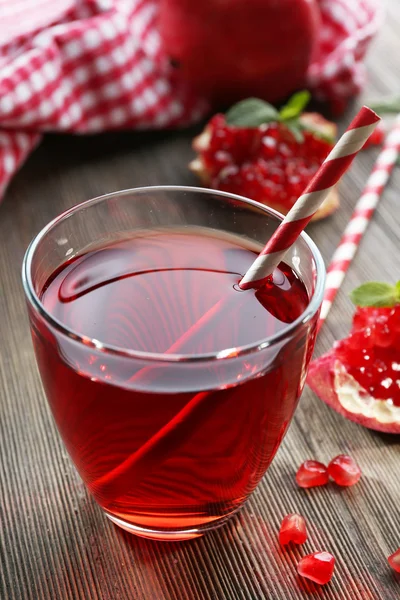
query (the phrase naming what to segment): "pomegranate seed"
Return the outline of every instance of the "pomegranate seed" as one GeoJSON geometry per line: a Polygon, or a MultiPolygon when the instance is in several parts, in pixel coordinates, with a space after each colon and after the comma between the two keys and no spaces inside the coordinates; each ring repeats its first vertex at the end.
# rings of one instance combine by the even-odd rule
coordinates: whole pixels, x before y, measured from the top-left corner
{"type": "Polygon", "coordinates": [[[291,542],[298,544],[303,544],[307,539],[306,523],[304,517],[298,514],[287,514],[284,518],[281,524],[279,535],[279,541],[281,545],[285,545],[291,542]]]}
{"type": "Polygon", "coordinates": [[[296,481],[299,486],[303,488],[309,488],[317,486],[321,486],[327,484],[329,480],[329,476],[328,471],[325,465],[317,461],[311,460],[307,460],[301,465],[296,474],[296,481]]]}
{"type": "Polygon", "coordinates": [[[390,556],[388,557],[388,561],[390,565],[396,572],[400,573],[400,548],[390,556]]]}
{"type": "Polygon", "coordinates": [[[350,456],[344,455],[339,455],[330,462],[328,466],[328,473],[337,484],[341,486],[351,486],[357,483],[361,476],[361,470],[357,464],[350,456]]]}
{"type": "Polygon", "coordinates": [[[322,551],[324,552],[316,552],[302,558],[297,567],[298,574],[301,576],[321,585],[328,583],[332,578],[334,569],[335,559],[330,553],[322,551]]]}

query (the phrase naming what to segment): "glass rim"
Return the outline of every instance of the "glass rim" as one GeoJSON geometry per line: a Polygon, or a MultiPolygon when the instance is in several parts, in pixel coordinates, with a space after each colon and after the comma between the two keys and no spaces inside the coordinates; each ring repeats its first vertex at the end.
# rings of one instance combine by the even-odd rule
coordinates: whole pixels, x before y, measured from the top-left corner
{"type": "Polygon", "coordinates": [[[25,294],[28,301],[44,319],[50,325],[60,333],[77,342],[105,353],[122,356],[126,358],[168,363],[173,362],[199,362],[220,359],[226,360],[232,358],[236,358],[263,350],[285,339],[300,326],[306,324],[314,315],[322,302],[325,284],[326,272],[325,265],[319,250],[308,234],[303,231],[300,235],[310,250],[316,267],[316,282],[314,291],[306,308],[299,317],[275,334],[252,343],[233,348],[228,348],[214,352],[193,354],[157,353],[123,348],[103,343],[99,340],[84,335],[68,327],[49,313],[36,293],[33,283],[31,270],[33,257],[39,244],[54,227],[74,214],[88,207],[102,202],[110,198],[145,192],[174,192],[195,192],[210,195],[214,195],[239,201],[257,208],[280,221],[285,217],[275,210],[258,202],[236,194],[213,189],[193,186],[164,185],[130,188],[106,194],[78,203],[60,214],[43,227],[30,243],[25,253],[22,265],[22,280],[25,294]]]}

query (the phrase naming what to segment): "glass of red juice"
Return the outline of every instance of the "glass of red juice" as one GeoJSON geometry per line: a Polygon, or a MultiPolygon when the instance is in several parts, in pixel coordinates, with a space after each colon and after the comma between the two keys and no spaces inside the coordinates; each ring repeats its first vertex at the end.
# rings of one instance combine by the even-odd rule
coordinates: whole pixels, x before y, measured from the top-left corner
{"type": "Polygon", "coordinates": [[[224,523],[245,502],[267,470],[287,430],[301,394],[313,348],[325,274],[322,258],[314,243],[303,233],[268,282],[258,290],[241,291],[237,284],[282,219],[279,214],[251,200],[221,192],[197,188],[164,186],[127,190],[96,198],[75,206],[48,224],[31,243],[24,258],[23,279],[35,352],[45,390],[54,418],[68,451],[87,488],[109,518],[124,529],[141,536],[165,540],[180,540],[196,537],[224,523]]]}

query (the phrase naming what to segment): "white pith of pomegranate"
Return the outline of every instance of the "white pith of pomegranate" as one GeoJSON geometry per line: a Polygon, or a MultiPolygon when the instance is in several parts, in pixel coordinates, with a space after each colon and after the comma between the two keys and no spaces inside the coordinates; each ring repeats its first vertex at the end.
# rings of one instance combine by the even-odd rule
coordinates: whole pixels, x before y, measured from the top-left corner
{"type": "Polygon", "coordinates": [[[335,343],[331,351],[311,363],[307,379],[308,385],[324,402],[349,419],[372,429],[390,433],[400,433],[400,304],[391,307],[383,308],[368,307],[357,308],[353,321],[353,327],[348,337],[335,343]]]}
{"type": "Polygon", "coordinates": [[[365,418],[375,420],[383,425],[398,422],[400,426],[400,408],[389,401],[373,397],[365,391],[355,379],[350,375],[339,361],[336,361],[334,367],[334,388],[338,396],[339,401],[345,410],[356,415],[360,415],[365,418]]]}

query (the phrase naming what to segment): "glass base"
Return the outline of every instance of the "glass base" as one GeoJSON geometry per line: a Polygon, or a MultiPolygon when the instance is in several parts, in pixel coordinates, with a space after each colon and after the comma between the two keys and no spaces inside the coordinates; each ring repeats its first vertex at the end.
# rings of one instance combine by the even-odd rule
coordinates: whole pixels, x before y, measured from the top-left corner
{"type": "Polygon", "coordinates": [[[162,530],[150,529],[139,526],[119,518],[106,511],[103,511],[106,516],[115,524],[126,531],[140,537],[161,541],[183,541],[198,538],[208,532],[218,528],[225,524],[234,514],[240,510],[242,506],[240,506],[227,515],[219,518],[218,518],[210,523],[204,524],[196,528],[191,528],[180,530],[162,530]]]}

